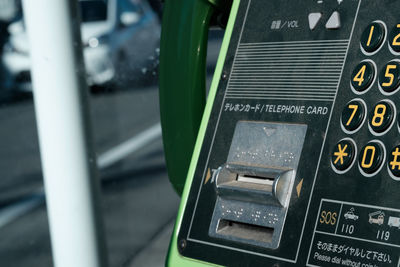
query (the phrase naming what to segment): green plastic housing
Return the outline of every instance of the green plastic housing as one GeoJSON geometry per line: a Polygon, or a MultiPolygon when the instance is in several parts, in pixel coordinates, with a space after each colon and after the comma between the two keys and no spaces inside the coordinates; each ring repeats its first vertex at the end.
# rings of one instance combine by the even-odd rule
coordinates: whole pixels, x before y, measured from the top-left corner
{"type": "Polygon", "coordinates": [[[230,41],[233,28],[239,6],[240,0],[234,0],[232,6],[230,15],[218,60],[215,72],[213,78],[207,101],[202,118],[201,123],[196,142],[191,160],[187,177],[183,192],[182,197],[174,230],[171,240],[169,251],[166,261],[166,266],[175,267],[190,267],[213,266],[217,266],[212,264],[199,261],[183,257],[179,254],[177,246],[178,242],[177,238],[189,193],[198,159],[205,134],[211,111],[213,105],[219,82],[222,73],[226,55],[230,41]]]}

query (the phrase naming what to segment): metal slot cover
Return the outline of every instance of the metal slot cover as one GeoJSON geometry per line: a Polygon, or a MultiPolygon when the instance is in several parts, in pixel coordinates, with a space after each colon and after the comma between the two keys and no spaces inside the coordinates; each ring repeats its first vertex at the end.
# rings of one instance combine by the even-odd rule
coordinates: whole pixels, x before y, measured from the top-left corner
{"type": "Polygon", "coordinates": [[[241,239],[245,239],[252,240],[260,242],[265,242],[270,243],[272,240],[274,230],[273,228],[255,225],[227,220],[219,220],[217,231],[218,234],[230,236],[234,236],[241,239]]]}

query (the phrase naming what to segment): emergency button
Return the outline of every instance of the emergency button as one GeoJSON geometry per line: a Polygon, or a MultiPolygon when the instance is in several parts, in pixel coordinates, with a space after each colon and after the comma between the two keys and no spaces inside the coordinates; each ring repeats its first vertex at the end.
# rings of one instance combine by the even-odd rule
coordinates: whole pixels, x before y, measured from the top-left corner
{"type": "Polygon", "coordinates": [[[354,157],[354,152],[355,148],[353,143],[349,140],[347,139],[343,139],[336,144],[333,150],[331,158],[332,165],[339,171],[343,171],[349,168],[351,165],[353,161],[354,157]]]}
{"type": "Polygon", "coordinates": [[[381,144],[377,142],[370,142],[362,148],[360,152],[359,159],[359,166],[364,173],[368,174],[372,174],[379,170],[382,164],[384,157],[384,150],[381,144]]]}

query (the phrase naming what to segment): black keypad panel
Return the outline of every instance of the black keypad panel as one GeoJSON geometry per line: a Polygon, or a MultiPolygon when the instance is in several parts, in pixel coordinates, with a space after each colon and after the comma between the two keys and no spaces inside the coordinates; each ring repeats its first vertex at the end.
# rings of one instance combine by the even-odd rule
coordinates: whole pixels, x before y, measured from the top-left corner
{"type": "Polygon", "coordinates": [[[332,160],[332,165],[339,171],[344,171],[350,167],[354,159],[355,152],[355,148],[353,142],[349,140],[342,140],[336,144],[332,153],[331,162],[332,160]]]}
{"type": "Polygon", "coordinates": [[[360,63],[354,68],[354,69],[352,73],[351,84],[354,89],[358,92],[363,92],[365,91],[369,88],[373,81],[375,76],[375,68],[372,62],[368,61],[364,61],[360,63]]]}
{"type": "Polygon", "coordinates": [[[400,82],[400,62],[398,61],[391,61],[385,65],[380,72],[379,77],[379,85],[382,90],[387,93],[393,93],[399,88],[400,82]]]}
{"type": "Polygon", "coordinates": [[[361,45],[365,52],[370,53],[372,53],[378,50],[383,43],[385,36],[385,28],[383,23],[379,22],[374,22],[372,23],[366,27],[362,34],[361,39],[361,45]]]}
{"type": "Polygon", "coordinates": [[[342,118],[341,116],[342,126],[349,132],[353,132],[357,130],[361,125],[364,119],[365,115],[365,107],[362,101],[358,100],[352,100],[345,106],[342,112],[342,118]]]}
{"type": "Polygon", "coordinates": [[[379,170],[383,162],[384,156],[384,150],[382,146],[382,145],[377,142],[370,142],[362,148],[359,155],[359,165],[362,170],[367,174],[372,174],[379,170]]]}

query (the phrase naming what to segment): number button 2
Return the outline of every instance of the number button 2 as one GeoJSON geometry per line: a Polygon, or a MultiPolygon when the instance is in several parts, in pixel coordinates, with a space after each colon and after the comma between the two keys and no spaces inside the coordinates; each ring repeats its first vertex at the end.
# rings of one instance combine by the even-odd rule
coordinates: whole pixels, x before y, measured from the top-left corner
{"type": "Polygon", "coordinates": [[[351,85],[354,90],[359,93],[364,93],[369,88],[373,81],[375,76],[375,68],[372,62],[368,60],[359,63],[355,68],[352,73],[351,78],[351,85]]]}
{"type": "Polygon", "coordinates": [[[384,92],[381,93],[387,94],[386,95],[394,93],[399,87],[400,83],[400,63],[397,61],[392,61],[388,63],[382,68],[382,69],[379,76],[379,85],[380,89],[384,92]]]}
{"type": "Polygon", "coordinates": [[[392,30],[389,36],[389,41],[388,39],[389,45],[389,46],[394,54],[400,54],[400,24],[396,24],[396,25],[392,30]]]}

